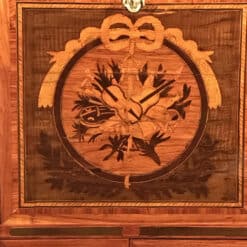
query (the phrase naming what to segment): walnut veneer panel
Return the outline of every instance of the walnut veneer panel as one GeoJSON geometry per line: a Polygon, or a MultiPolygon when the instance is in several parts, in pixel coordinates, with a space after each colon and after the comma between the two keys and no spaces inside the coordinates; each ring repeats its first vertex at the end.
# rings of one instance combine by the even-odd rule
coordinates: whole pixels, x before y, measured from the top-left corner
{"type": "MultiPolygon", "coordinates": [[[[234,200],[234,203],[244,202],[238,208],[206,207],[159,207],[155,208],[149,207],[131,208],[123,207],[70,207],[68,202],[67,207],[40,207],[26,208],[20,207],[20,187],[18,159],[18,124],[17,67],[17,44],[16,1],[1,1],[1,30],[5,35],[1,36],[1,53],[0,74],[1,82],[0,89],[1,93],[0,102],[0,135],[1,203],[1,221],[5,223],[1,227],[1,233],[8,235],[8,226],[48,226],[95,225],[100,226],[109,225],[133,225],[198,226],[217,226],[221,225],[242,227],[247,225],[246,209],[246,193],[244,189],[243,200],[234,200]],[[7,2],[10,5],[8,10],[7,2]]],[[[240,49],[239,33],[237,33],[238,28],[229,28],[229,23],[234,19],[236,24],[239,19],[238,10],[234,11],[231,8],[236,9],[239,5],[232,4],[227,7],[231,9],[231,15],[226,18],[221,19],[222,27],[219,31],[223,30],[222,34],[226,39],[219,44],[226,47],[233,47],[231,51],[233,55],[233,57],[221,50],[221,55],[218,54],[218,58],[222,57],[229,62],[233,62],[235,66],[229,66],[232,70],[235,76],[232,81],[236,82],[239,75],[238,66],[238,53],[240,49]],[[235,38],[229,43],[225,41],[233,34],[235,38]]],[[[48,196],[42,191],[50,190],[53,197],[66,196],[60,190],[59,180],[53,191],[49,186],[49,179],[45,190],[39,190],[40,194],[36,193],[41,187],[29,187],[35,196],[48,196]]],[[[192,30],[184,28],[188,39],[200,39],[207,45],[207,35],[203,36],[202,33],[195,35],[192,30]]],[[[213,22],[201,26],[203,30],[210,24],[209,36],[214,35],[222,37],[220,33],[215,33],[217,22],[213,22]]],[[[237,86],[233,88],[230,86],[225,89],[225,100],[234,91],[235,102],[237,101],[238,91],[237,86]]],[[[195,199],[198,195],[203,201],[208,192],[203,186],[199,188],[200,193],[192,188],[195,199]]],[[[223,200],[240,199],[235,197],[237,195],[235,186],[228,186],[234,190],[228,192],[231,197],[223,197],[223,200]]],[[[214,8],[213,5],[200,6],[203,9],[194,11],[199,15],[206,11],[204,8],[214,8]]],[[[220,72],[221,80],[225,76],[222,70],[223,68],[218,59],[218,72],[220,72]]],[[[43,53],[44,59],[42,65],[48,68],[49,57],[43,53]]],[[[72,39],[65,34],[60,42],[59,46],[64,47],[65,40],[72,39]]],[[[227,131],[222,131],[225,138],[233,130],[229,124],[227,131]]],[[[228,13],[228,10],[223,9],[215,18],[219,18],[228,13]]],[[[82,187],[78,186],[74,186],[73,196],[80,199],[76,191],[82,187]]],[[[78,2],[86,4],[89,1],[66,1],[66,3],[71,3],[78,2]]],[[[215,43],[211,43],[210,47],[205,47],[205,50],[210,50],[214,48],[215,43]]],[[[232,109],[236,118],[236,104],[232,104],[232,109]]],[[[220,7],[224,7],[223,3],[230,3],[233,1],[221,1],[220,7]]],[[[215,178],[211,184],[212,188],[218,182],[215,178]]],[[[121,3],[116,0],[112,1],[104,1],[106,3],[121,3]]],[[[239,148],[236,144],[237,138],[232,143],[234,148],[239,148]]],[[[190,1],[192,7],[196,9],[195,1],[190,1]]],[[[73,38],[78,38],[78,32],[73,32],[73,38]]],[[[169,199],[170,194],[164,191],[164,196],[169,199]]],[[[37,70],[38,77],[42,79],[41,71],[37,70]]],[[[152,8],[151,3],[155,3],[155,1],[148,1],[149,8],[152,8]]],[[[212,191],[218,195],[222,192],[213,189],[212,191]]],[[[185,21],[189,18],[189,14],[184,16],[185,21]]],[[[218,177],[222,176],[221,169],[217,175],[218,177]]],[[[202,180],[208,179],[203,173],[202,180]]],[[[141,193],[141,195],[150,195],[150,193],[141,193]]],[[[172,15],[167,15],[167,19],[172,18],[172,15]]],[[[228,77],[228,85],[232,85],[228,77]]],[[[65,1],[53,1],[56,2],[65,3],[65,1]]],[[[247,1],[238,1],[238,3],[244,3],[247,1]]],[[[56,33],[50,32],[50,37],[56,33]]],[[[176,190],[178,194],[184,191],[176,190]]],[[[72,27],[79,30],[77,25],[72,27]]],[[[44,40],[49,36],[42,36],[44,40]]],[[[245,181],[246,171],[243,175],[245,181]]],[[[187,22],[182,22],[182,27],[187,22]]],[[[227,186],[231,183],[224,182],[227,186]]],[[[28,1],[31,3],[38,1],[28,1]]],[[[44,2],[51,3],[51,1],[45,1],[44,2]]],[[[231,103],[227,105],[231,108],[231,103]]],[[[245,112],[241,112],[241,117],[245,112]]],[[[33,170],[28,170],[32,174],[33,170]]],[[[94,1],[99,3],[103,1],[94,1]]],[[[202,3],[207,1],[196,2],[202,3]]],[[[169,3],[170,1],[161,3],[169,3]]],[[[37,175],[36,178],[41,179],[37,175]]],[[[236,156],[234,158],[236,162],[236,156]]]]}

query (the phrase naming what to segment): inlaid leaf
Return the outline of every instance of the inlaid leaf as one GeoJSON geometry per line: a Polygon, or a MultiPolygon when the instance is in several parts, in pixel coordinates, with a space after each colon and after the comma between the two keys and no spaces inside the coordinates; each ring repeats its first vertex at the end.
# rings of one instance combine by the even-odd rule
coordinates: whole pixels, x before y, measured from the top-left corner
{"type": "Polygon", "coordinates": [[[139,79],[143,86],[145,82],[148,77],[148,65],[146,62],[145,64],[141,70],[139,70],[138,77],[139,75],[139,79]]]}
{"type": "Polygon", "coordinates": [[[94,78],[99,84],[102,88],[105,88],[111,86],[112,84],[113,77],[109,75],[108,74],[107,70],[106,70],[104,65],[103,64],[101,68],[99,64],[97,64],[97,72],[95,74],[95,78],[94,78]]]}
{"type": "Polygon", "coordinates": [[[113,76],[118,83],[120,82],[121,78],[122,75],[121,70],[118,64],[117,64],[113,59],[109,65],[112,70],[113,76]]]}

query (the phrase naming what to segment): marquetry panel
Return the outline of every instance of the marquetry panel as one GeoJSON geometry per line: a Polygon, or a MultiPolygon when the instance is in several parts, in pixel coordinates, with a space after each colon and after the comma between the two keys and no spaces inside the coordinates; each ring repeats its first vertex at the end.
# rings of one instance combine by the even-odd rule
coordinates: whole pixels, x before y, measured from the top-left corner
{"type": "Polygon", "coordinates": [[[81,4],[76,6],[66,5],[27,4],[18,4],[19,108],[19,144],[21,196],[21,206],[197,206],[219,206],[234,207],[242,205],[243,130],[243,98],[245,50],[245,32],[242,28],[242,22],[246,21],[243,9],[222,10],[220,6],[199,11],[189,8],[174,6],[175,10],[166,12],[166,6],[160,5],[160,11],[138,13],[134,15],[117,5],[110,12],[106,12],[107,5],[102,5],[98,8],[81,4]],[[157,15],[164,7],[165,15],[157,15]]]}
{"type": "MultiPolygon", "coordinates": [[[[150,0],[139,14],[129,14],[118,0],[97,0],[89,4],[87,0],[45,1],[28,0],[17,5],[15,0],[4,1],[0,3],[1,38],[0,73],[0,181],[1,224],[0,228],[1,244],[39,246],[60,243],[56,238],[75,238],[71,241],[65,240],[66,245],[85,243],[90,246],[92,240],[74,240],[78,238],[93,238],[92,230],[84,232],[86,228],[111,227],[106,231],[97,232],[95,241],[100,247],[99,238],[169,238],[174,234],[174,238],[226,238],[231,247],[245,242],[233,241],[228,238],[246,238],[246,172],[244,168],[244,107],[246,23],[246,3],[242,0],[237,5],[225,0],[218,5],[195,1],[182,4],[165,2],[158,5],[150,0]],[[30,238],[42,238],[38,242],[30,238]],[[43,240],[49,235],[51,240],[43,240]],[[18,239],[13,241],[2,239],[18,239]]],[[[224,242],[196,240],[187,243],[196,244],[222,246],[224,242]]],[[[120,246],[119,241],[115,240],[107,245],[120,246]]],[[[147,244],[159,244],[146,239],[147,244]]],[[[146,241],[135,240],[135,245],[146,241]]],[[[176,245],[174,240],[165,243],[176,245]]],[[[184,241],[176,240],[180,243],[186,246],[184,241]]]]}

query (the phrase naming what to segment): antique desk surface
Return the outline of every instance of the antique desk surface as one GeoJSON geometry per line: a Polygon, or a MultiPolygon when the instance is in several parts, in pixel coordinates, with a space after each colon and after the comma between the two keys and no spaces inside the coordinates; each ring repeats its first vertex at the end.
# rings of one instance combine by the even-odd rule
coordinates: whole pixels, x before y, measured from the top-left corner
{"type": "Polygon", "coordinates": [[[158,2],[150,0],[138,13],[131,13],[118,1],[41,1],[4,1],[0,3],[0,19],[2,34],[0,41],[0,179],[1,209],[0,246],[135,246],[220,246],[247,246],[247,240],[245,145],[245,123],[246,43],[247,5],[244,1],[231,2],[158,2]]]}

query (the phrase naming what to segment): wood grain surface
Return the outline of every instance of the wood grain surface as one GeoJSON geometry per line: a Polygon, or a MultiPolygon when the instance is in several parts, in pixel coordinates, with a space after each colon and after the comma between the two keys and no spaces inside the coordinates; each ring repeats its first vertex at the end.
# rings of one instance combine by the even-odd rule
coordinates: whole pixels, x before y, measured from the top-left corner
{"type": "MultiPolygon", "coordinates": [[[[146,203],[165,202],[169,206],[193,205],[202,206],[204,202],[214,206],[219,202],[223,206],[235,206],[241,203],[240,173],[242,164],[238,165],[238,158],[242,153],[242,145],[237,139],[238,125],[238,82],[233,87],[231,81],[237,81],[239,77],[240,33],[240,12],[229,10],[230,12],[210,10],[198,12],[189,9],[180,11],[168,16],[159,16],[160,21],[170,30],[174,25],[184,31],[184,37],[193,37],[195,29],[197,42],[204,51],[192,51],[199,56],[208,56],[215,50],[213,65],[219,79],[223,101],[221,108],[221,102],[211,106],[210,95],[214,97],[218,93],[209,84],[217,85],[217,81],[205,80],[205,86],[210,110],[208,120],[206,102],[202,104],[199,111],[199,93],[190,69],[195,76],[210,77],[210,70],[206,69],[208,63],[201,62],[197,64],[201,69],[188,68],[189,60],[179,53],[183,60],[168,49],[176,49],[167,41],[163,45],[169,47],[158,50],[148,43],[144,46],[139,38],[135,43],[138,50],[133,50],[134,64],[126,66],[132,59],[124,60],[124,54],[113,52],[126,44],[126,40],[111,41],[107,52],[103,47],[90,49],[91,43],[87,44],[69,63],[64,70],[55,92],[54,111],[56,126],[60,140],[53,125],[51,109],[41,107],[52,106],[52,100],[46,100],[52,93],[52,83],[56,82],[59,71],[55,70],[61,67],[68,51],[73,48],[77,50],[78,41],[67,41],[80,32],[82,28],[101,25],[105,34],[109,31],[104,24],[109,20],[111,25],[125,18],[117,13],[121,10],[111,10],[111,17],[103,10],[90,10],[92,15],[97,15],[96,20],[83,16],[84,10],[82,5],[82,9],[69,9],[63,14],[55,9],[23,9],[23,27],[19,24],[19,48],[24,40],[24,57],[20,56],[19,69],[21,81],[19,90],[20,130],[21,201],[24,206],[45,205],[38,203],[54,201],[50,206],[63,205],[63,201],[70,201],[70,205],[79,205],[80,200],[84,205],[109,205],[113,201],[134,203],[146,203]],[[178,79],[174,83],[170,94],[146,112],[145,105],[146,101],[138,103],[136,97],[144,90],[137,85],[133,93],[133,83],[141,86],[141,81],[135,79],[135,73],[146,70],[150,73],[142,83],[148,92],[144,99],[155,89],[145,84],[150,82],[160,66],[166,70],[168,79],[178,79]],[[123,119],[124,104],[117,104],[109,98],[109,89],[118,91],[114,97],[123,95],[123,101],[130,97],[130,102],[144,111],[139,120],[123,119]],[[190,106],[175,116],[176,129],[168,132],[165,126],[169,124],[169,106],[176,97],[184,99],[190,106]],[[107,70],[112,57],[115,68],[120,63],[121,71],[119,84],[104,86],[107,81],[100,71],[107,66],[107,70]],[[53,57],[54,64],[43,81],[41,92],[47,83],[47,88],[39,99],[41,108],[37,109],[37,97],[42,79],[49,68],[47,50],[53,57]],[[97,107],[95,96],[105,110],[114,115],[107,119],[96,118],[92,109],[97,107]],[[90,77],[103,88],[102,95],[85,82],[90,77]],[[125,190],[118,184],[111,184],[100,177],[115,182],[125,182],[125,190]],[[169,171],[174,172],[169,176],[151,181],[169,171]],[[204,33],[210,32],[210,26],[215,27],[215,33],[209,36],[204,33]],[[66,19],[73,21],[74,25],[60,25],[60,22],[67,23],[66,19]],[[89,171],[90,175],[78,167],[74,160],[89,171]],[[79,88],[81,100],[74,105],[79,88]],[[186,22],[192,22],[196,20],[192,29],[188,28],[186,22]],[[64,46],[66,40],[65,52],[53,53],[64,46]],[[50,22],[52,17],[53,23],[49,28],[43,18],[50,22]],[[220,30],[231,31],[235,30],[228,36],[220,30]],[[100,176],[96,183],[91,173],[100,176]],[[130,150],[127,162],[123,155],[130,150]],[[224,49],[225,44],[230,47],[234,44],[234,49],[224,49]],[[63,147],[70,153],[74,161],[69,157],[63,147]],[[87,106],[89,98],[94,105],[87,106]],[[154,53],[148,55],[150,47],[154,53]],[[93,97],[85,94],[86,89],[93,97]],[[175,165],[182,165],[175,171],[175,165]],[[58,30],[53,34],[48,30],[58,30]],[[126,72],[130,67],[133,73],[126,72]],[[146,60],[141,63],[144,54],[146,60]],[[226,42],[221,45],[221,38],[226,42]],[[183,90],[184,97],[179,96],[183,90]],[[226,135],[228,129],[233,130],[226,135]],[[213,110],[219,105],[219,110],[213,110]],[[207,120],[203,137],[201,138],[207,120]],[[195,127],[200,122],[200,128],[195,127]],[[198,148],[194,150],[200,140],[198,148]],[[200,121],[198,116],[201,111],[200,121]]],[[[83,34],[91,37],[98,28],[82,30],[83,34]]],[[[160,23],[155,17],[142,17],[142,21],[160,23]]],[[[206,98],[205,90],[200,86],[200,95],[203,102],[206,98]]],[[[186,41],[180,40],[178,44],[185,47],[186,41]]],[[[198,85],[204,85],[199,80],[198,85]]],[[[108,39],[102,36],[102,40],[108,39]]]]}
{"type": "Polygon", "coordinates": [[[230,240],[226,242],[227,241],[221,240],[216,240],[218,241],[212,240],[207,241],[201,240],[193,240],[189,239],[187,240],[133,240],[131,246],[134,247],[163,247],[167,246],[172,247],[178,246],[178,245],[182,247],[199,247],[197,246],[204,247],[242,247],[246,246],[247,242],[243,240],[230,240]]]}
{"type": "MultiPolygon", "coordinates": [[[[1,162],[0,171],[0,203],[1,207],[0,214],[1,221],[5,221],[4,220],[11,211],[11,209],[9,206],[10,201],[6,200],[4,197],[4,193],[10,193],[12,186],[10,180],[11,174],[11,170],[6,168],[10,158],[9,146],[10,142],[10,130],[9,125],[10,117],[9,84],[11,75],[10,56],[10,48],[9,25],[9,1],[1,1],[0,6],[0,24],[2,32],[0,39],[0,95],[0,158],[0,164],[1,162]]],[[[10,162],[8,166],[11,166],[10,162]]]]}
{"type": "Polygon", "coordinates": [[[3,247],[53,247],[58,246],[65,247],[69,246],[74,247],[108,247],[113,246],[124,247],[128,247],[128,240],[121,240],[101,239],[94,240],[92,239],[86,239],[80,240],[72,239],[54,240],[48,239],[46,240],[45,239],[41,240],[0,240],[0,246],[3,247]]]}
{"type": "MultiPolygon", "coordinates": [[[[125,89],[125,93],[132,84],[134,93],[133,98],[141,92],[142,88],[139,81],[136,78],[139,70],[146,64],[148,64],[148,72],[153,76],[157,71],[158,66],[161,64],[166,71],[164,78],[167,80],[175,79],[170,95],[176,95],[181,94],[184,83],[191,88],[191,93],[188,99],[192,102],[186,112],[186,118],[178,121],[174,126],[166,127],[169,123],[169,119],[162,118],[163,111],[158,110],[168,105],[172,105],[172,98],[159,99],[160,102],[151,107],[147,113],[147,117],[151,117],[131,125],[132,129],[133,137],[147,139],[158,130],[165,138],[170,136],[170,140],[162,143],[156,149],[161,161],[161,167],[151,159],[140,155],[136,152],[130,152],[126,160],[126,156],[122,161],[117,162],[115,156],[104,161],[104,157],[109,153],[109,150],[99,152],[100,147],[107,143],[110,135],[122,135],[131,134],[125,128],[125,122],[116,116],[97,127],[97,125],[87,131],[83,142],[78,140],[78,138],[72,138],[73,134],[73,124],[78,111],[72,111],[77,93],[83,92],[83,87],[86,83],[90,83],[97,71],[95,65],[106,66],[112,59],[123,67],[124,60],[128,52],[125,50],[119,52],[105,51],[104,47],[100,46],[80,58],[71,70],[63,88],[63,92],[61,96],[61,119],[68,140],[81,156],[97,167],[114,174],[121,175],[136,175],[150,173],[160,169],[162,166],[166,166],[185,150],[185,147],[189,145],[198,128],[201,111],[200,93],[195,79],[188,66],[175,52],[168,48],[164,47],[153,53],[145,53],[140,50],[134,56],[136,66],[140,66],[140,68],[135,68],[133,63],[132,71],[133,75],[123,74],[123,80],[120,86],[124,89],[124,82],[131,76],[131,79],[125,89]],[[93,134],[102,133],[96,140],[85,145],[93,134]],[[157,123],[165,127],[160,128],[157,123]],[[176,71],[182,70],[180,74],[176,71]],[[82,69],[87,71],[82,73],[82,69]],[[186,128],[186,134],[183,132],[186,128]],[[142,60],[145,56],[145,61],[142,60]]],[[[146,94],[152,93],[156,89],[150,88],[146,94]]],[[[92,94],[100,99],[100,95],[96,91],[92,94]]],[[[124,108],[120,106],[120,109],[124,108]]]]}
{"type": "MultiPolygon", "coordinates": [[[[214,211],[214,209],[208,209],[210,212],[210,210],[214,211]]],[[[192,211],[193,213],[193,209],[191,209],[192,211]]],[[[156,210],[159,211],[159,209],[156,210]]],[[[163,210],[166,211],[166,209],[163,210]]],[[[108,210],[107,208],[106,211],[108,210]]],[[[188,212],[190,211],[189,209],[188,212]]],[[[196,209],[195,212],[197,211],[196,209]]],[[[25,210],[24,208],[23,210],[25,210]]],[[[133,211],[135,211],[134,209],[133,211]]],[[[14,51],[14,50],[13,49],[13,51],[14,51]]],[[[124,210],[124,209],[123,208],[123,210],[124,210]]],[[[130,210],[131,212],[131,209],[130,210]]],[[[179,210],[179,209],[178,208],[178,210],[179,210]]],[[[59,211],[59,210],[58,209],[58,211],[59,211]]],[[[103,209],[103,211],[104,211],[104,210],[103,209]]],[[[142,211],[142,210],[141,209],[141,211],[142,211]]],[[[176,210],[175,211],[176,213],[176,210]]]]}
{"type": "MultiPolygon", "coordinates": [[[[0,228],[1,236],[9,237],[9,227],[14,226],[52,226],[57,227],[61,225],[67,226],[96,225],[115,225],[136,226],[137,228],[142,225],[153,226],[161,225],[168,226],[225,226],[234,227],[238,226],[242,227],[247,226],[246,204],[247,200],[247,189],[244,190],[244,204],[243,208],[196,208],[192,207],[188,208],[117,208],[78,208],[74,207],[66,208],[53,208],[39,207],[30,209],[19,207],[19,183],[17,122],[17,67],[16,54],[17,50],[16,41],[16,0],[6,1],[2,0],[0,4],[1,33],[0,42],[0,82],[0,146],[1,192],[1,222],[3,222],[0,228]]],[[[213,241],[196,240],[192,241],[170,240],[157,241],[153,240],[136,240],[132,242],[133,246],[174,246],[179,244],[182,246],[203,246],[208,247],[215,246],[220,247],[225,246],[242,247],[247,245],[244,241],[239,240],[213,241]]],[[[61,245],[64,244],[74,246],[83,246],[81,240],[62,240],[59,242],[50,240],[1,240],[0,247],[39,246],[37,247],[61,245]]],[[[95,244],[95,240],[85,241],[85,246],[103,246],[104,240],[95,244]]],[[[220,0],[222,1],[211,1],[209,3],[225,3],[232,4],[232,1],[220,0]]],[[[83,0],[65,2],[68,3],[86,3],[89,1],[83,0]]],[[[208,3],[208,0],[202,1],[192,1],[185,1],[188,3],[208,3]]],[[[119,0],[105,0],[104,3],[115,3],[119,4],[119,0]]],[[[246,3],[245,0],[234,1],[234,8],[239,3],[246,3]]],[[[162,1],[149,0],[148,4],[156,3],[162,1]]],[[[245,186],[247,173],[245,168],[244,179],[245,186]]],[[[169,3],[174,3],[174,1],[163,1],[162,4],[169,3]]],[[[112,244],[121,246],[115,239],[112,244]]],[[[109,242],[105,242],[105,246],[111,246],[109,242]]],[[[104,1],[98,0],[93,3],[101,3],[104,1]]],[[[184,3],[184,1],[177,0],[176,3],[184,3]]],[[[55,2],[66,3],[62,0],[58,0],[55,2]]],[[[122,246],[128,245],[125,240],[122,246]]],[[[44,2],[50,3],[50,0],[44,0],[44,2]]],[[[27,2],[41,2],[32,0],[27,2]]],[[[245,127],[247,122],[245,117],[245,127]]],[[[245,154],[245,164],[247,159],[245,154]]],[[[156,8],[151,5],[150,8],[156,8]]]]}

